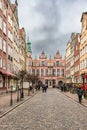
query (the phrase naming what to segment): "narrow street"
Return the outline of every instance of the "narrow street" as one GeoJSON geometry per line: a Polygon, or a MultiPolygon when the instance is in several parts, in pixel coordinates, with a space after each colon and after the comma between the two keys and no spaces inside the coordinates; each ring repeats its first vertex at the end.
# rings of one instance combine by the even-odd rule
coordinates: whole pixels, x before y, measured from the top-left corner
{"type": "Polygon", "coordinates": [[[38,92],[34,97],[29,100],[24,104],[18,107],[7,115],[0,119],[0,130],[87,130],[87,109],[83,107],[83,106],[64,95],[56,89],[48,89],[48,91],[46,93],[38,92]]]}

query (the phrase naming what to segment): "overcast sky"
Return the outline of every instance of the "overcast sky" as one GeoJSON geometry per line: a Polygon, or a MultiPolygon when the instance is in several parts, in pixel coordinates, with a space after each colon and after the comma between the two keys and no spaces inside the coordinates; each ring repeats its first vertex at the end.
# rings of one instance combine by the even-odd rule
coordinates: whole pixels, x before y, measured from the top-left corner
{"type": "MultiPolygon", "coordinates": [[[[18,10],[20,27],[24,27],[28,36],[29,33],[29,37],[31,42],[32,52],[34,57],[36,56],[38,57],[42,51],[43,49],[47,55],[50,56],[54,56],[54,55],[58,49],[63,58],[65,54],[66,45],[69,39],[72,32],[80,33],[81,31],[81,24],[80,19],[81,21],[82,12],[83,12],[87,11],[87,0],[18,0],[18,10]]],[[[14,1],[16,0],[11,0],[14,1]]]]}

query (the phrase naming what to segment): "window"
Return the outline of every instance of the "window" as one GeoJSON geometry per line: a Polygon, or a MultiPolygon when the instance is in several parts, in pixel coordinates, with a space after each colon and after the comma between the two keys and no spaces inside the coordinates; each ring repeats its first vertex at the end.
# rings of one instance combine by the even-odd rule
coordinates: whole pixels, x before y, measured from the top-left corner
{"type": "Polygon", "coordinates": [[[45,66],[45,64],[43,60],[42,62],[42,66],[45,66]]]}
{"type": "Polygon", "coordinates": [[[48,74],[48,69],[46,69],[46,77],[48,74]]]}
{"type": "Polygon", "coordinates": [[[0,56],[0,68],[2,68],[2,58],[0,56]]]}
{"type": "Polygon", "coordinates": [[[12,65],[10,64],[8,64],[8,71],[11,72],[12,70],[12,65]]]}
{"type": "Polygon", "coordinates": [[[10,36],[10,40],[13,41],[13,36],[11,32],[10,36]]]}
{"type": "Polygon", "coordinates": [[[4,21],[3,26],[4,24],[3,31],[6,35],[6,23],[4,21]]]}
{"type": "Polygon", "coordinates": [[[10,31],[8,29],[8,37],[10,40],[10,31]]]}
{"type": "Polygon", "coordinates": [[[6,17],[6,9],[4,7],[3,13],[6,17]]]}
{"type": "Polygon", "coordinates": [[[45,75],[44,74],[44,70],[42,68],[41,70],[41,76],[45,75]]]}
{"type": "Polygon", "coordinates": [[[56,61],[56,66],[59,66],[59,61],[56,61]]]}
{"type": "Polygon", "coordinates": [[[39,75],[39,69],[37,69],[37,75],[39,75]]]}
{"type": "Polygon", "coordinates": [[[52,74],[54,77],[56,73],[55,69],[53,69],[52,74]]]}
{"type": "Polygon", "coordinates": [[[2,29],[2,17],[0,15],[0,29],[2,29]]]}
{"type": "Polygon", "coordinates": [[[10,30],[8,30],[8,37],[12,42],[13,37],[12,39],[12,32],[11,34],[10,30]]]}
{"type": "Polygon", "coordinates": [[[62,69],[62,76],[64,76],[64,69],[62,69]]]}
{"type": "Polygon", "coordinates": [[[32,74],[35,74],[35,69],[33,69],[32,72],[32,74]]]}
{"type": "Polygon", "coordinates": [[[2,4],[1,0],[0,1],[0,8],[2,11],[2,4]]]}
{"type": "Polygon", "coordinates": [[[6,59],[3,59],[3,69],[6,69],[6,59]]]}
{"type": "Polygon", "coordinates": [[[6,52],[6,42],[7,41],[3,40],[3,51],[6,52]]]}
{"type": "Polygon", "coordinates": [[[0,48],[2,51],[2,37],[0,35],[0,48]]]}
{"type": "Polygon", "coordinates": [[[8,21],[11,26],[12,26],[12,21],[10,15],[8,15],[8,21]]]}
{"type": "Polygon", "coordinates": [[[82,29],[82,32],[84,32],[86,28],[85,25],[82,29]]]}
{"type": "Polygon", "coordinates": [[[60,61],[60,66],[62,66],[62,63],[60,61]]]}
{"type": "MultiPolygon", "coordinates": [[[[32,61],[29,61],[29,66],[33,65],[32,64],[32,61]]],[[[20,54],[21,54],[21,53],[20,52],[20,54]]]]}
{"type": "Polygon", "coordinates": [[[57,69],[57,74],[59,77],[60,73],[60,69],[57,69]]]}
{"type": "Polygon", "coordinates": [[[12,49],[8,44],[8,55],[12,56],[12,49]]]}
{"type": "Polygon", "coordinates": [[[87,66],[87,57],[86,59],[86,68],[87,66]]]}
{"type": "Polygon", "coordinates": [[[32,74],[32,70],[30,69],[29,68],[29,73],[32,74]]]}
{"type": "Polygon", "coordinates": [[[12,19],[10,19],[10,23],[12,27],[12,19]]]}
{"type": "Polygon", "coordinates": [[[87,52],[87,44],[85,48],[86,50],[86,54],[87,52]]]}
{"type": "Polygon", "coordinates": [[[10,24],[10,15],[8,15],[8,21],[10,24]]]}
{"type": "Polygon", "coordinates": [[[52,80],[53,84],[56,84],[56,80],[52,80]]]}
{"type": "Polygon", "coordinates": [[[81,40],[81,44],[83,44],[86,40],[86,34],[81,40]]]}
{"type": "Polygon", "coordinates": [[[10,64],[8,64],[8,71],[10,71],[10,64]]]}
{"type": "Polygon", "coordinates": [[[86,50],[84,46],[83,50],[83,54],[85,54],[86,50]]]}

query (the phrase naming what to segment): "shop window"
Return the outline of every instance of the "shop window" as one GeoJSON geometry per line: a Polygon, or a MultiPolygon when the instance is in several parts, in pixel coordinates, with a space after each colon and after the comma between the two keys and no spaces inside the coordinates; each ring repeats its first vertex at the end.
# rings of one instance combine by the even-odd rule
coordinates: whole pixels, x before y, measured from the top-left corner
{"type": "Polygon", "coordinates": [[[2,68],[2,58],[0,56],[0,68],[2,68]]]}

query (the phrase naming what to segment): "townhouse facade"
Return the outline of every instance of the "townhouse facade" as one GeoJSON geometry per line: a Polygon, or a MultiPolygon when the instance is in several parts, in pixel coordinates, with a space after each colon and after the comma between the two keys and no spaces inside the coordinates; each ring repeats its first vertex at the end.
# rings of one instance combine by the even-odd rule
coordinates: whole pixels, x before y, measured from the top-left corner
{"type": "Polygon", "coordinates": [[[22,29],[19,29],[19,63],[21,68],[20,69],[20,70],[24,69],[22,70],[26,70],[26,33],[24,28],[20,28],[22,29]]]}
{"type": "Polygon", "coordinates": [[[11,3],[11,1],[9,0],[0,0],[0,89],[2,88],[6,89],[7,92],[8,90],[11,86],[12,84],[15,88],[17,83],[16,78],[16,74],[17,74],[19,70],[26,69],[26,57],[28,57],[27,54],[26,34],[24,28],[20,29],[19,28],[18,10],[18,4],[17,0],[15,0],[15,3],[11,3]]]}
{"type": "Polygon", "coordinates": [[[74,55],[75,47],[76,39],[76,35],[77,34],[73,33],[71,35],[71,57],[70,70],[72,81],[73,83],[75,79],[74,76],[75,69],[74,66],[75,59],[74,55]]]}
{"type": "Polygon", "coordinates": [[[82,25],[81,23],[81,33],[71,34],[71,38],[70,45],[68,42],[66,49],[66,79],[68,75],[67,68],[68,70],[67,66],[69,57],[70,57],[70,65],[71,63],[69,70],[70,68],[70,72],[71,82],[74,83],[87,83],[87,12],[83,12],[82,14],[81,21],[82,25]],[[69,44],[70,46],[70,56],[67,54],[69,54],[68,52],[69,44]]]}
{"type": "Polygon", "coordinates": [[[66,46],[66,52],[65,57],[66,61],[65,59],[66,66],[65,64],[66,70],[66,82],[69,83],[71,82],[71,75],[70,70],[71,56],[71,47],[70,49],[71,45],[70,47],[71,44],[69,40],[66,46]]]}
{"type": "Polygon", "coordinates": [[[12,8],[13,16],[13,20],[12,18],[13,22],[13,70],[14,74],[16,71],[17,73],[20,67],[19,60],[19,26],[18,13],[18,4],[16,0],[14,4],[11,4],[12,8]]]}
{"type": "Polygon", "coordinates": [[[74,58],[75,56],[74,66],[75,70],[74,73],[75,71],[74,76],[74,80],[75,78],[74,83],[80,83],[80,72],[79,74],[80,70],[80,48],[79,50],[80,44],[80,34],[78,32],[76,35],[76,41],[74,51],[74,58]]]}
{"type": "Polygon", "coordinates": [[[66,49],[66,75],[67,83],[71,83],[69,82],[75,83],[79,83],[80,81],[79,71],[80,69],[80,54],[79,50],[80,42],[80,34],[76,33],[72,33],[69,41],[67,44],[66,49]]]}
{"type": "Polygon", "coordinates": [[[12,40],[13,34],[12,29],[13,31],[12,20],[12,11],[11,7],[10,0],[4,1],[5,0],[0,0],[0,87],[2,87],[2,86],[7,88],[7,90],[9,85],[9,81],[12,75],[13,76],[15,75],[13,74],[12,73],[12,66],[13,62],[12,49],[13,48],[12,45],[12,40]]]}
{"type": "Polygon", "coordinates": [[[57,51],[54,57],[55,58],[47,58],[47,56],[44,51],[42,51],[38,59],[36,56],[34,60],[31,56],[30,54],[29,63],[29,73],[33,74],[38,75],[41,82],[48,85],[50,87],[58,87],[58,85],[66,82],[65,71],[65,59],[61,59],[63,58],[61,57],[59,51],[57,51]]]}
{"type": "MultiPolygon", "coordinates": [[[[82,25],[81,32],[81,37],[80,50],[80,73],[81,79],[82,81],[82,76],[83,74],[87,74],[87,12],[83,12],[82,14],[81,21],[82,25]]],[[[86,80],[85,78],[85,82],[87,82],[86,80]]]]}

